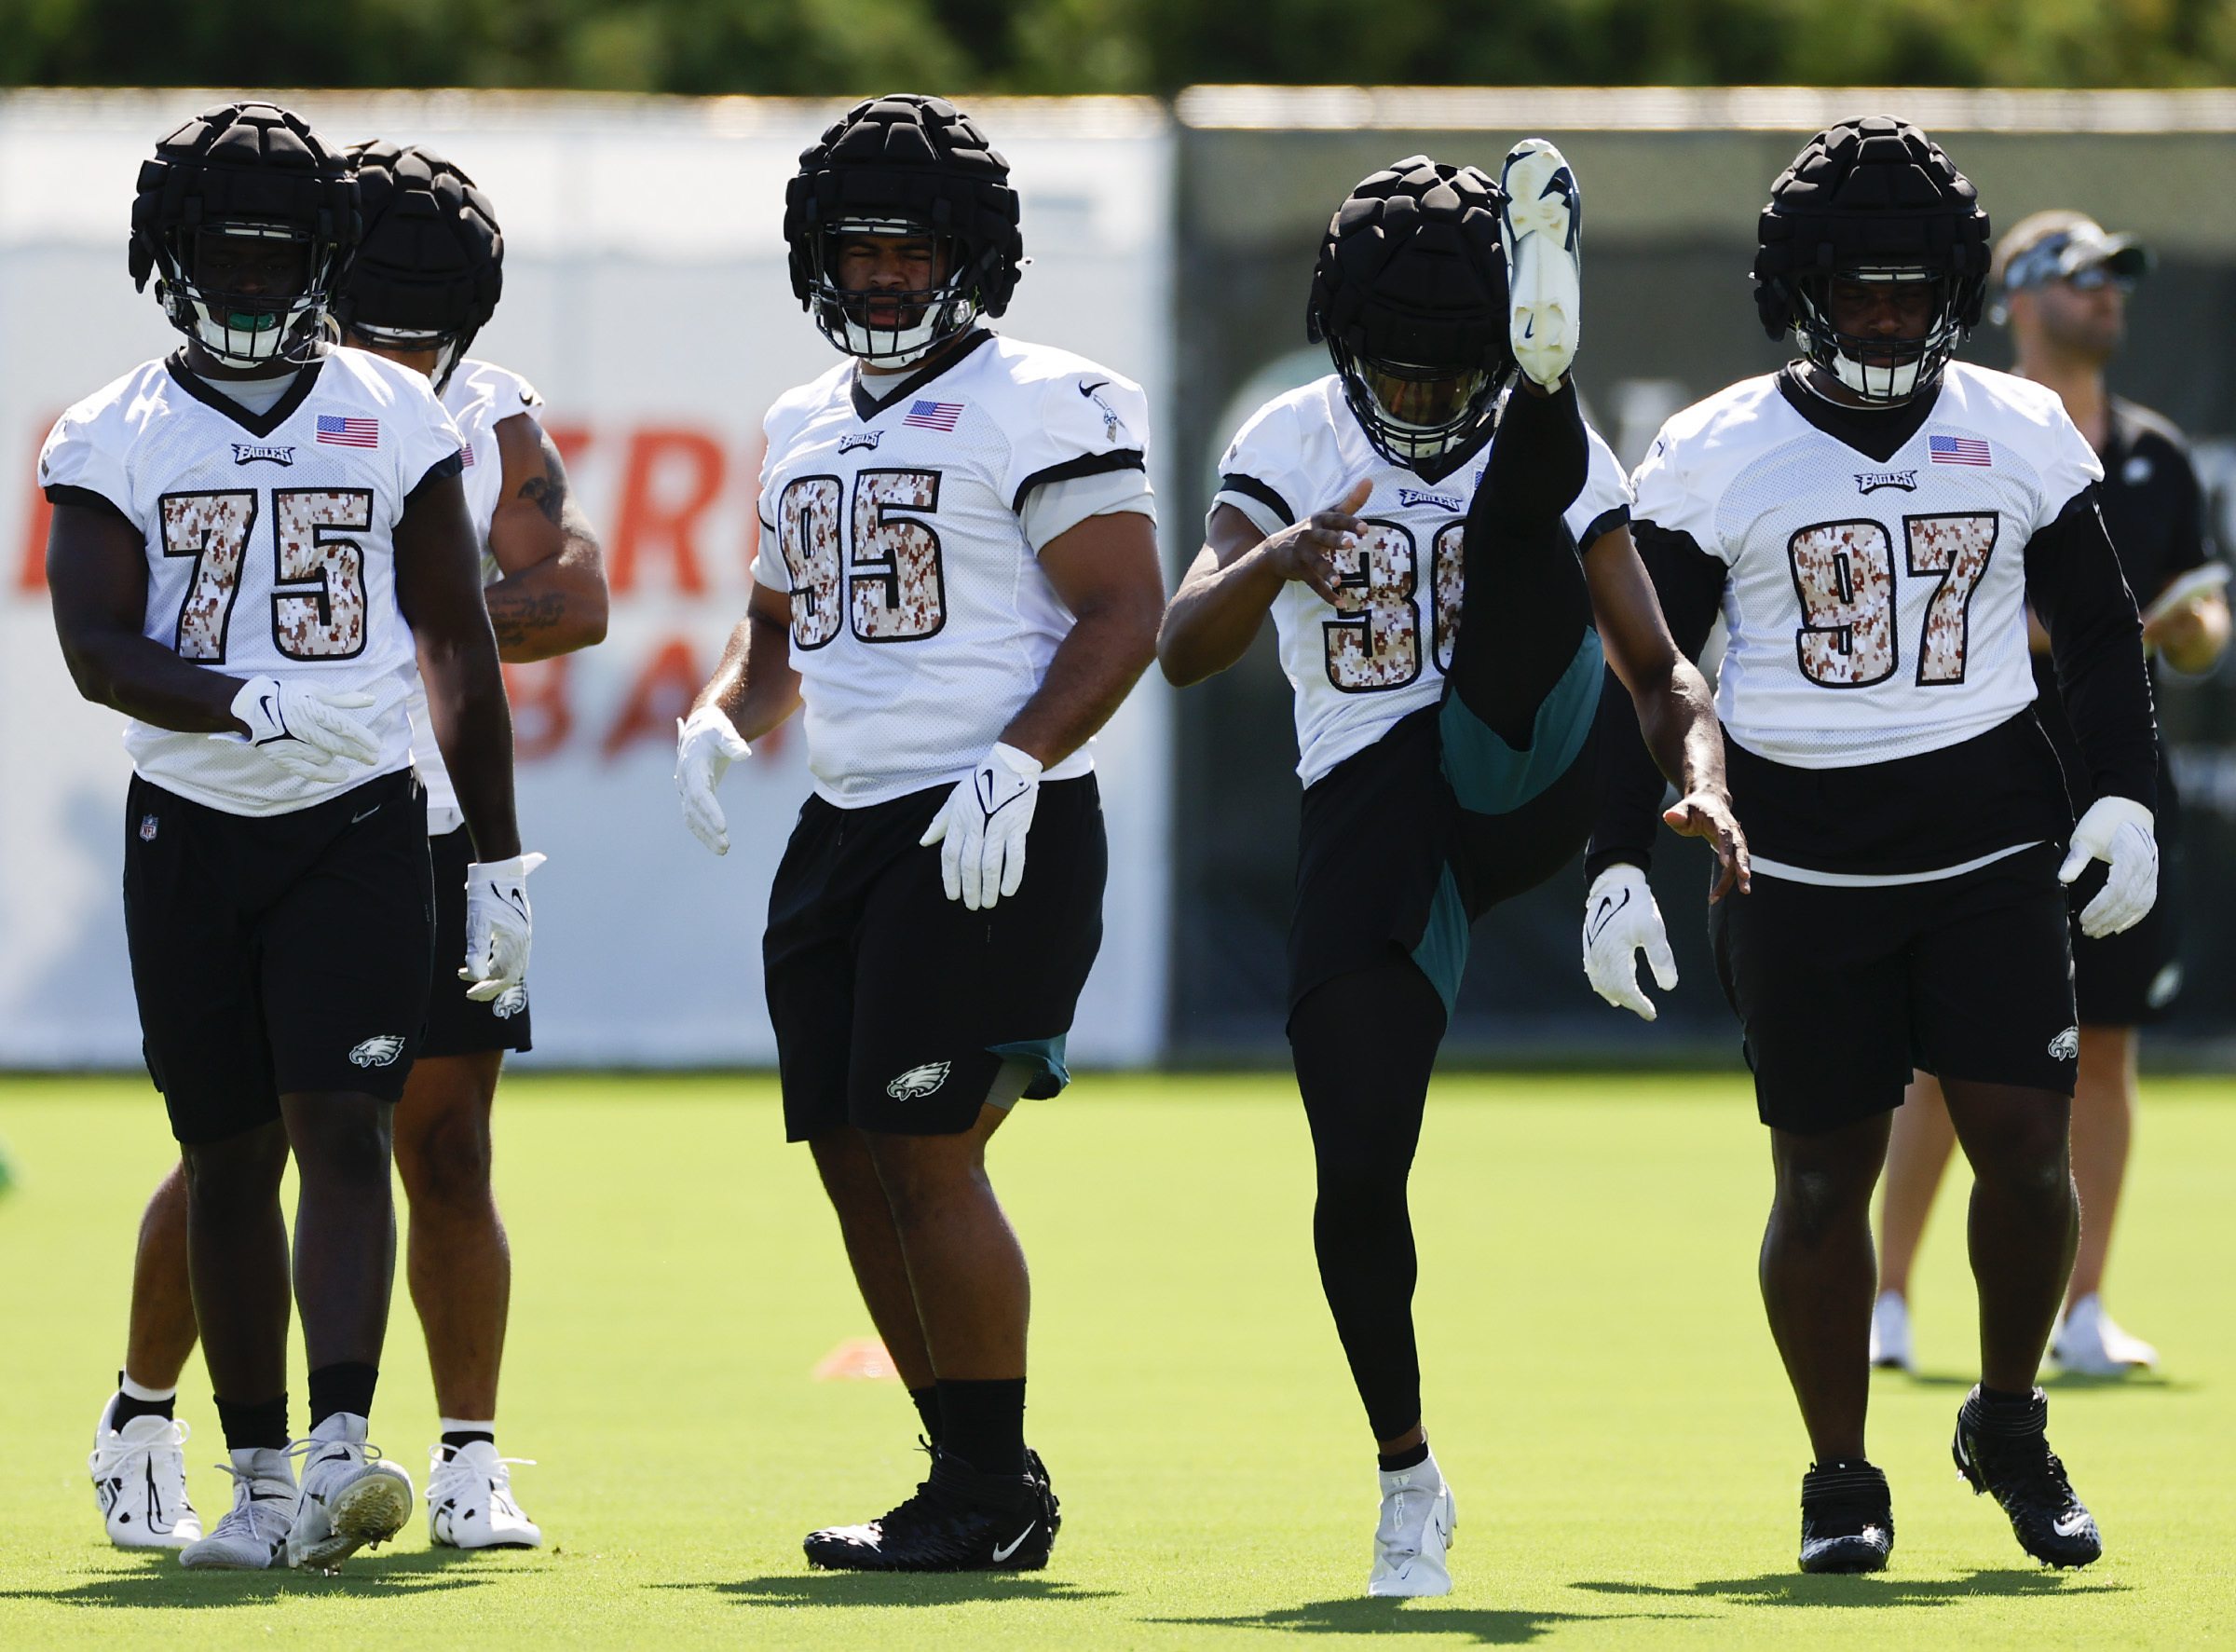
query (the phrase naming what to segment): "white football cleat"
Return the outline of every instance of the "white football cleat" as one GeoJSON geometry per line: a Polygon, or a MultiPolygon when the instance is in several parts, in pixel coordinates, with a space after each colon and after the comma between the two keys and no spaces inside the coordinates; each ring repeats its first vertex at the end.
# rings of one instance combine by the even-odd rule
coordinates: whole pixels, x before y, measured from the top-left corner
{"type": "Polygon", "coordinates": [[[1916,1372],[1905,1297],[1890,1289],[1880,1293],[1874,1305],[1869,1336],[1869,1363],[1874,1367],[1916,1372]]]}
{"type": "Polygon", "coordinates": [[[198,1569],[262,1570],[287,1563],[285,1553],[299,1495],[288,1454],[275,1448],[239,1453],[247,1462],[217,1465],[235,1480],[232,1507],[207,1536],[185,1546],[179,1556],[184,1566],[198,1569]]]}
{"type": "Polygon", "coordinates": [[[1520,371],[1545,389],[1557,388],[1575,359],[1580,337],[1580,200],[1574,173],[1558,149],[1545,139],[1530,138],[1516,145],[1505,161],[1500,182],[1507,198],[1501,216],[1501,235],[1507,266],[1510,344],[1520,371]]]}
{"type": "Polygon", "coordinates": [[[2052,1336],[2052,1355],[2064,1371],[2088,1375],[2117,1376],[2135,1369],[2156,1367],[2160,1358],[2155,1347],[2125,1331],[2106,1313],[2098,1294],[2093,1292],[2080,1299],[2060,1323],[2052,1336]]]}
{"type": "Polygon", "coordinates": [[[203,1536],[201,1521],[187,1494],[183,1447],[192,1431],[187,1424],[157,1416],[135,1417],[119,1429],[110,1427],[117,1397],[113,1395],[98,1421],[95,1446],[87,1462],[111,1543],[120,1548],[182,1548],[203,1536]]]}
{"type": "Polygon", "coordinates": [[[469,1550],[540,1547],[541,1530],[525,1515],[511,1492],[509,1466],[515,1463],[532,1465],[534,1460],[499,1457],[493,1443],[476,1440],[457,1449],[446,1459],[441,1443],[430,1448],[429,1476],[426,1493],[430,1544],[469,1550]]]}
{"type": "Polygon", "coordinates": [[[290,1451],[307,1453],[294,1520],[287,1540],[288,1565],[333,1572],[361,1547],[380,1544],[398,1535],[408,1520],[414,1493],[407,1473],[366,1441],[367,1418],[341,1412],[321,1422],[307,1440],[296,1442],[290,1451]]]}
{"type": "Polygon", "coordinates": [[[1456,1503],[1432,1454],[1418,1465],[1405,1470],[1380,1472],[1381,1506],[1375,1535],[1375,1555],[1366,1592],[1373,1597],[1417,1597],[1448,1595],[1453,1589],[1445,1556],[1456,1532],[1456,1503]]]}

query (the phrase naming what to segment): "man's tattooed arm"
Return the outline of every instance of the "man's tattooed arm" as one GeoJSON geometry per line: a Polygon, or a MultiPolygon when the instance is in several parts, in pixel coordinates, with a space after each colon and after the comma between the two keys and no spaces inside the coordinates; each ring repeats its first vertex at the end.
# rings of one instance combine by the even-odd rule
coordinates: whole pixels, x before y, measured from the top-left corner
{"type": "Polygon", "coordinates": [[[524,663],[574,651],[603,640],[607,623],[607,595],[601,553],[594,531],[570,489],[559,448],[532,416],[522,413],[500,422],[496,428],[504,470],[501,498],[490,526],[489,549],[504,576],[484,593],[503,661],[524,663]]]}

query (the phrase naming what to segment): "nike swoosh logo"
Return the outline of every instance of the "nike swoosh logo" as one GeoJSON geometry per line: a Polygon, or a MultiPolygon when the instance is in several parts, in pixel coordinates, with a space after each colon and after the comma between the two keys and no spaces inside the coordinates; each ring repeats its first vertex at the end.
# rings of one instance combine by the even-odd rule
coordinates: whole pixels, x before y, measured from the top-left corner
{"type": "Polygon", "coordinates": [[[998,1546],[993,1550],[992,1558],[997,1563],[1005,1562],[1037,1528],[1037,1520],[1028,1526],[1018,1536],[1006,1546],[998,1546]]]}
{"type": "Polygon", "coordinates": [[[372,813],[376,812],[380,805],[376,804],[360,814],[353,815],[349,824],[356,824],[369,817],[372,813]]]}
{"type": "Polygon", "coordinates": [[[1111,381],[1105,380],[1088,384],[1084,383],[1077,387],[1080,394],[1084,398],[1091,398],[1094,392],[1102,388],[1106,388],[1111,381]]]}
{"type": "Polygon", "coordinates": [[[1602,896],[1599,909],[1595,912],[1588,939],[1595,943],[1615,914],[1628,905],[1630,892],[1626,888],[1621,894],[1619,900],[1614,896],[1602,896]]]}
{"type": "Polygon", "coordinates": [[[2053,1530],[2059,1536],[2071,1536],[2083,1529],[2090,1519],[2084,1512],[2058,1517],[2053,1522],[2053,1530]]]}

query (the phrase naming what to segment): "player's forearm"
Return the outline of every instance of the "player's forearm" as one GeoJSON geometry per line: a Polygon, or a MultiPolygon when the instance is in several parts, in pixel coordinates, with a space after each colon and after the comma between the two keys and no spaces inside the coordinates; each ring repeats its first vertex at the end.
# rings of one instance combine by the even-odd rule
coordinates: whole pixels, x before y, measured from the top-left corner
{"type": "Polygon", "coordinates": [[[1253,550],[1223,568],[1191,575],[1164,615],[1155,638],[1155,655],[1165,677],[1177,687],[1186,687],[1230,668],[1239,661],[1256,636],[1284,581],[1266,557],[1253,550]]]}
{"type": "Polygon", "coordinates": [[[594,646],[606,637],[608,620],[608,593],[593,547],[587,559],[568,553],[511,573],[485,590],[485,599],[502,661],[509,663],[533,662],[594,646]]]}
{"type": "Polygon", "coordinates": [[[1661,772],[1686,795],[1706,789],[1721,795],[1726,790],[1724,747],[1711,693],[1702,674],[1689,661],[1677,659],[1665,682],[1654,689],[1633,695],[1641,730],[1647,747],[1661,772]]]}
{"type": "Polygon", "coordinates": [[[245,681],[189,664],[170,649],[142,635],[106,633],[94,635],[62,636],[61,647],[68,668],[84,699],[109,706],[156,727],[186,732],[249,732],[248,726],[233,716],[229,707],[245,681]]]}
{"type": "Polygon", "coordinates": [[[481,862],[509,859],[521,853],[512,777],[512,734],[509,705],[493,648],[422,646],[421,661],[437,742],[481,862]]]}
{"type": "Polygon", "coordinates": [[[1001,740],[1050,767],[1074,752],[1111,719],[1156,654],[1158,615],[1146,602],[1115,600],[1083,613],[1052,659],[1040,689],[1004,729],[1001,740]]]}
{"type": "Polygon", "coordinates": [[[720,709],[748,744],[766,735],[793,715],[801,703],[799,676],[789,665],[786,628],[757,613],[752,613],[734,629],[717,670],[694,702],[693,710],[712,705],[720,709]]]}

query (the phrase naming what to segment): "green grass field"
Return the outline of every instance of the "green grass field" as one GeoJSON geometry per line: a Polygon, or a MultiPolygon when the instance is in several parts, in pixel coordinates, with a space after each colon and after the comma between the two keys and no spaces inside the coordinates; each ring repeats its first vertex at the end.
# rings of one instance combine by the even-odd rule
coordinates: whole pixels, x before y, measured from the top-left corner
{"type": "MultiPolygon", "coordinates": [[[[1895,1482],[1900,1539],[1892,1571],[1875,1579],[1803,1578],[1793,1568],[1805,1442],[1758,1310],[1752,1263],[1768,1187],[1766,1150],[1742,1082],[1723,1078],[1455,1078],[1439,1082],[1414,1183],[1429,1427],[1461,1505],[1453,1596],[1403,1604],[1361,1599],[1374,1506],[1373,1463],[1308,1253],[1309,1162],[1301,1114],[1281,1078],[1086,1078],[1057,1103],[1029,1104],[997,1143],[995,1171],[1036,1270],[1031,1427],[1065,1501],[1066,1527],[1049,1571],[1025,1577],[891,1579],[807,1574],[797,1544],[811,1526],[875,1514],[913,1483],[915,1419],[897,1383],[811,1381],[818,1358],[867,1329],[805,1155],[783,1146],[771,1084],[756,1079],[521,1079],[500,1101],[499,1179],[518,1263],[500,1444],[540,1462],[515,1481],[550,1546],[539,1553],[440,1558],[420,1525],[338,1577],[200,1575],[106,1547],[82,1466],[120,1353],[133,1223],[170,1147],[156,1098],[135,1082],[0,1080],[0,1125],[17,1176],[0,1203],[0,1645],[154,1646],[1255,1646],[1384,1634],[1433,1645],[2164,1646],[2236,1632],[2236,1085],[2152,1083],[2114,1278],[2117,1311],[2166,1355],[2162,1380],[2053,1386],[2052,1436],[2106,1532],[2109,1558],[2082,1575],[2040,1572],[1952,1474],[1945,1441],[1970,1375],[1971,1310],[1956,1183],[1936,1218],[1916,1304],[1926,1377],[1877,1379],[1872,1452],[1895,1482]]],[[[375,1435],[420,1481],[436,1423],[415,1319],[400,1286],[375,1435]]],[[[198,1359],[181,1392],[192,1466],[223,1457],[198,1359]]],[[[192,1486],[206,1515],[225,1507],[222,1474],[198,1467],[192,1486]]]]}

